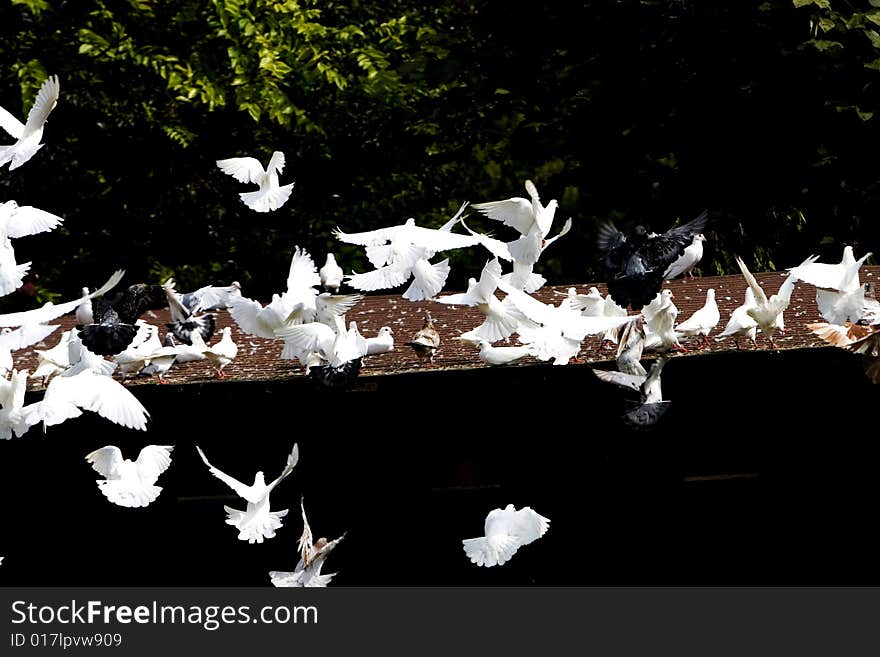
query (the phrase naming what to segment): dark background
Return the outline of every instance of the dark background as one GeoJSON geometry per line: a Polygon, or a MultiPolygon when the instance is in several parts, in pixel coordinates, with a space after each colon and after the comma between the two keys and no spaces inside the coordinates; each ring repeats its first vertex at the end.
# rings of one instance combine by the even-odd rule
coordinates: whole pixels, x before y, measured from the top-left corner
{"type": "Polygon", "coordinates": [[[294,570],[300,533],[299,498],[302,493],[315,538],[350,533],[325,564],[324,573],[339,572],[336,585],[856,585],[880,583],[876,557],[878,543],[872,521],[878,497],[876,432],[872,431],[880,391],[867,380],[857,357],[836,349],[804,349],[779,352],[730,353],[673,359],[664,369],[664,397],[673,400],[666,416],[650,431],[632,431],[619,418],[627,400],[616,388],[598,383],[587,366],[537,366],[360,378],[351,392],[330,393],[301,380],[285,383],[217,383],[135,387],[134,392],[153,413],[147,434],[127,430],[90,416],[6,443],[0,469],[0,490],[6,503],[0,553],[7,557],[0,571],[2,585],[163,586],[268,586],[268,570],[294,570]],[[100,493],[84,455],[106,444],[116,444],[131,458],[147,443],[176,445],[171,468],[158,480],[164,492],[146,509],[126,509],[110,504],[100,493]],[[223,504],[244,508],[199,460],[193,445],[199,444],[216,467],[249,483],[258,468],[271,480],[279,473],[294,441],[302,455],[293,473],[272,493],[272,509],[291,509],[276,537],[256,546],[238,540],[235,528],[224,524],[223,504]],[[481,535],[487,511],[510,504],[531,507],[552,520],[549,531],[502,567],[478,568],[467,560],[460,541],[481,535]]]}

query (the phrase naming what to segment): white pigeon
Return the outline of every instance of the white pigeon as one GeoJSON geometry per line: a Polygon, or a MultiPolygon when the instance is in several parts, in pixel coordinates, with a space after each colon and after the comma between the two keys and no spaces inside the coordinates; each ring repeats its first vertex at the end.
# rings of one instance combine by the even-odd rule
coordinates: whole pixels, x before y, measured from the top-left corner
{"type": "Polygon", "coordinates": [[[309,354],[318,353],[333,368],[339,368],[347,363],[361,358],[367,354],[367,343],[354,324],[353,330],[346,330],[343,317],[337,315],[335,329],[320,322],[314,322],[286,327],[276,330],[276,336],[285,340],[287,345],[300,361],[304,362],[309,354]]]}
{"type": "Polygon", "coordinates": [[[508,365],[519,361],[531,356],[535,353],[535,347],[529,346],[511,346],[493,347],[487,340],[483,339],[478,341],[479,351],[479,357],[482,362],[491,366],[499,366],[508,365]]]}
{"type": "Polygon", "coordinates": [[[64,374],[54,377],[47,387],[42,400],[24,407],[22,411],[30,424],[43,423],[44,428],[58,424],[81,415],[83,410],[94,412],[112,422],[128,428],[145,431],[149,413],[132,393],[111,377],[99,374],[90,369],[83,369],[77,373],[69,376],[64,374]]]}
{"type": "Polygon", "coordinates": [[[25,434],[36,421],[29,421],[27,417],[23,412],[25,394],[27,385],[28,370],[13,370],[8,380],[5,375],[0,377],[0,439],[10,440],[13,436],[20,437],[25,434]]]}
{"type": "Polygon", "coordinates": [[[259,191],[240,193],[240,197],[245,205],[257,212],[267,212],[277,210],[287,202],[291,194],[294,182],[280,187],[278,175],[283,172],[285,164],[285,157],[282,152],[274,151],[267,167],[264,169],[258,160],[252,157],[241,157],[219,160],[215,163],[225,173],[232,176],[241,183],[251,183],[259,185],[259,191]]]}
{"type": "Polygon", "coordinates": [[[142,320],[136,320],[139,325],[138,333],[126,349],[115,355],[114,359],[122,376],[123,380],[140,372],[149,362],[149,355],[163,346],[158,337],[159,327],[148,324],[142,320]],[[143,338],[144,333],[147,337],[143,338]]]}
{"type": "Polygon", "coordinates": [[[497,258],[487,262],[478,281],[471,278],[466,292],[436,298],[435,301],[449,305],[475,306],[486,318],[482,324],[466,334],[467,338],[476,341],[482,339],[491,343],[506,339],[516,331],[519,321],[510,304],[503,303],[495,294],[502,269],[497,258]]]}
{"type": "MultiPolygon", "coordinates": [[[[740,257],[734,257],[747,283],[754,294],[756,306],[747,310],[748,315],[754,319],[761,331],[767,336],[772,348],[776,348],[773,336],[777,330],[784,332],[784,313],[790,302],[791,295],[797,278],[796,274],[790,273],[780,287],[778,292],[768,299],[763,289],[748,269],[740,257]]],[[[800,264],[802,268],[815,262],[816,257],[812,256],[800,264]]]]}
{"type": "Polygon", "coordinates": [[[657,295],[653,301],[642,309],[642,314],[645,318],[648,337],[646,347],[660,351],[677,350],[687,351],[680,343],[674,327],[677,316],[678,310],[673,301],[674,297],[670,289],[664,289],[657,295]]]}
{"type": "Polygon", "coordinates": [[[570,218],[560,234],[550,240],[546,239],[551,228],[558,204],[554,198],[546,206],[542,205],[536,187],[530,180],[525,180],[525,188],[531,199],[515,197],[500,201],[473,204],[472,207],[491,219],[500,221],[518,231],[522,237],[507,244],[507,249],[514,260],[525,265],[534,265],[538,260],[543,250],[553,241],[570,230],[571,222],[570,218]]]}
{"type": "Polygon", "coordinates": [[[241,284],[234,280],[230,286],[217,286],[209,285],[187,293],[175,293],[178,300],[191,315],[209,311],[225,309],[229,307],[233,299],[241,296],[241,284]]]}
{"type": "Polygon", "coordinates": [[[367,349],[366,356],[382,354],[390,352],[394,350],[394,343],[393,332],[391,328],[387,326],[382,326],[376,337],[366,338],[367,349]]]}
{"type": "Polygon", "coordinates": [[[159,384],[166,384],[170,382],[165,378],[165,374],[169,371],[175,362],[180,352],[180,348],[174,345],[172,336],[169,333],[166,337],[167,344],[157,343],[151,340],[149,345],[154,348],[148,351],[145,348],[145,366],[137,373],[141,376],[157,376],[159,384]]]}
{"type": "Polygon", "coordinates": [[[15,253],[10,240],[7,237],[0,240],[0,296],[4,296],[14,291],[22,286],[24,278],[30,270],[31,262],[20,264],[15,260],[15,253]]]}
{"type": "Polygon", "coordinates": [[[643,315],[639,315],[636,321],[624,326],[621,333],[617,351],[616,362],[619,371],[628,374],[645,377],[648,373],[640,363],[646,343],[645,321],[643,315]]]}
{"type": "Polygon", "coordinates": [[[697,234],[693,236],[691,245],[687,246],[681,256],[668,267],[664,275],[664,280],[671,280],[683,274],[687,277],[694,278],[692,271],[701,260],[703,256],[703,243],[706,239],[703,234],[697,234]]]}
{"type": "MultiPolygon", "coordinates": [[[[605,299],[603,313],[605,317],[624,317],[628,315],[626,308],[619,305],[614,301],[610,294],[606,294],[605,299]]],[[[610,329],[603,334],[603,342],[607,341],[617,345],[619,335],[623,328],[619,327],[610,329]]]]}
{"type": "Polygon", "coordinates": [[[338,293],[344,277],[344,273],[341,267],[337,264],[334,253],[328,253],[326,259],[325,264],[320,268],[319,273],[321,284],[324,290],[336,294],[338,293]]]}
{"type": "Polygon", "coordinates": [[[293,572],[270,571],[269,575],[273,585],[277,587],[326,587],[337,573],[321,575],[321,569],[324,562],[330,553],[344,538],[345,534],[330,542],[324,536],[314,540],[305,512],[303,503],[301,501],[302,515],[304,527],[299,543],[300,558],[293,572]]]}
{"type": "Polygon", "coordinates": [[[18,206],[14,200],[0,204],[0,296],[4,296],[21,287],[23,279],[30,269],[31,262],[20,264],[16,262],[14,250],[10,240],[53,230],[63,222],[62,218],[34,207],[28,206],[18,206]]]}
{"type": "Polygon", "coordinates": [[[716,336],[715,340],[719,341],[727,337],[733,337],[737,350],[740,350],[739,338],[744,337],[749,338],[757,350],[756,336],[757,324],[748,311],[756,307],[756,302],[754,293],[751,288],[746,288],[744,303],[733,311],[725,328],[721,333],[716,336]]]}
{"type": "Polygon", "coordinates": [[[715,291],[712,287],[707,290],[706,300],[704,306],[693,313],[686,321],[682,322],[675,327],[675,332],[690,337],[702,336],[700,347],[703,348],[709,345],[708,334],[715,328],[720,321],[720,312],[715,297],[715,291]]]}
{"type": "Polygon", "coordinates": [[[120,449],[115,446],[106,446],[92,452],[85,457],[95,471],[106,479],[96,481],[101,492],[111,503],[130,508],[146,507],[156,499],[163,488],[155,485],[160,475],[167,470],[171,463],[171,453],[174,446],[158,445],[148,445],[141,449],[137,459],[133,462],[129,459],[124,459],[120,449]]]}
{"type": "Polygon", "coordinates": [[[175,362],[180,363],[194,362],[207,359],[206,353],[208,348],[198,331],[194,331],[191,335],[192,345],[182,344],[177,344],[174,340],[171,333],[166,334],[166,346],[173,346],[176,350],[176,355],[175,362]]]}
{"type": "Polygon", "coordinates": [[[517,511],[511,503],[503,509],[495,509],[489,512],[485,520],[483,537],[463,540],[464,550],[471,562],[479,566],[490,567],[503,564],[510,560],[520,547],[530,544],[545,534],[549,527],[550,520],[538,514],[529,507],[525,507],[517,511]]]}
{"type": "MultiPolygon", "coordinates": [[[[291,260],[285,293],[272,295],[272,301],[264,307],[259,302],[243,297],[233,298],[230,308],[230,314],[243,332],[260,338],[276,339],[275,330],[293,325],[318,321],[331,326],[335,325],[335,317],[344,315],[362,299],[362,295],[332,295],[328,293],[319,293],[316,288],[320,283],[320,277],[311,256],[304,250],[296,248],[291,260]]],[[[295,354],[286,345],[280,357],[287,359],[296,358],[295,354]]]]}
{"type": "Polygon", "coordinates": [[[222,335],[221,340],[206,349],[203,353],[215,368],[217,377],[221,378],[224,376],[221,370],[234,361],[238,353],[238,347],[231,337],[231,327],[227,326],[222,331],[222,335]]]}
{"type": "Polygon", "coordinates": [[[40,342],[57,329],[58,325],[35,324],[23,326],[13,330],[8,328],[0,329],[0,377],[13,369],[12,353],[40,342]]]}
{"type": "Polygon", "coordinates": [[[873,254],[869,252],[858,260],[854,259],[853,246],[847,245],[844,250],[840,264],[828,264],[816,262],[816,257],[809,259],[797,267],[788,270],[796,279],[822,289],[835,290],[845,292],[855,291],[860,285],[858,272],[863,263],[873,254]]]}
{"type": "Polygon", "coordinates": [[[432,298],[442,290],[449,273],[448,259],[433,264],[429,260],[438,252],[470,247],[480,242],[478,238],[450,232],[466,207],[468,203],[464,203],[454,217],[438,230],[417,226],[411,217],[404,224],[365,232],[348,234],[336,229],[333,234],[339,241],[365,246],[368,260],[376,269],[364,273],[348,275],[347,282],[351,287],[365,291],[370,291],[393,288],[402,285],[412,277],[413,281],[404,293],[404,297],[413,302],[432,298]]]}
{"type": "Polygon", "coordinates": [[[83,300],[76,308],[75,315],[76,325],[83,326],[94,323],[94,319],[91,299],[89,296],[89,291],[88,287],[82,287],[83,300]]]}
{"type": "MultiPolygon", "coordinates": [[[[83,371],[87,370],[103,376],[110,377],[117,368],[117,364],[91,352],[83,343],[77,333],[73,332],[68,340],[68,359],[71,365],[61,376],[71,377],[83,371]]],[[[146,333],[145,328],[142,324],[135,335],[142,340],[146,333]]]]}
{"type": "Polygon", "coordinates": [[[222,481],[247,502],[247,508],[243,512],[224,505],[227,516],[226,522],[239,530],[238,538],[249,543],[261,543],[266,539],[274,537],[275,531],[282,526],[282,518],[287,515],[288,510],[270,511],[270,494],[275,487],[292,472],[299,459],[298,446],[295,444],[279,477],[267,485],[262,470],[256,473],[253,484],[249,486],[226,474],[210,464],[201,448],[196,446],[198,453],[213,475],[222,481]]]}
{"type": "Polygon", "coordinates": [[[16,140],[14,144],[0,147],[0,167],[8,163],[10,170],[16,169],[33,157],[43,145],[41,142],[46,121],[51,111],[56,106],[60,91],[60,84],[57,76],[50,76],[44,81],[28,114],[26,122],[23,124],[5,109],[0,106],[0,127],[16,140]]]}
{"type": "Polygon", "coordinates": [[[33,379],[41,378],[44,386],[52,376],[54,376],[63,372],[70,367],[69,354],[69,342],[72,332],[67,330],[61,334],[58,344],[48,349],[34,349],[38,359],[38,366],[30,376],[33,379]]]}
{"type": "Polygon", "coordinates": [[[44,324],[65,314],[74,311],[83,301],[85,297],[92,298],[103,295],[118,284],[124,275],[124,270],[117,270],[101,287],[79,299],[58,304],[47,303],[42,307],[37,309],[0,315],[0,327],[15,327],[32,324],[44,324]]]}

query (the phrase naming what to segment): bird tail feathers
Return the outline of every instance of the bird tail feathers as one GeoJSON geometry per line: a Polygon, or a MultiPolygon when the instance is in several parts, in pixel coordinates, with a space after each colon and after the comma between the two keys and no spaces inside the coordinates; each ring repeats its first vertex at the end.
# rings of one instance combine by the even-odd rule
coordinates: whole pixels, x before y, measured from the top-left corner
{"type": "Polygon", "coordinates": [[[293,183],[274,189],[267,189],[250,192],[240,193],[240,196],[245,205],[257,212],[267,212],[277,210],[286,203],[290,196],[293,188],[293,183]]]}
{"type": "Polygon", "coordinates": [[[139,508],[147,506],[155,500],[162,490],[162,487],[154,485],[147,485],[137,486],[119,481],[110,481],[98,480],[98,485],[103,495],[111,502],[120,506],[131,508],[139,508]]]}

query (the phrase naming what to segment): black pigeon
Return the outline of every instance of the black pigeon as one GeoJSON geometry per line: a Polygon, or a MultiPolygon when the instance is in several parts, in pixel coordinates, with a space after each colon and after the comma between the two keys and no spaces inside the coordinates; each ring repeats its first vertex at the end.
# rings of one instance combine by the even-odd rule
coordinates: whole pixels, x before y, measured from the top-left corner
{"type": "Polygon", "coordinates": [[[93,323],[79,327],[79,336],[85,346],[94,353],[100,355],[115,355],[126,349],[132,342],[137,332],[136,320],[146,311],[160,309],[168,305],[164,289],[158,285],[137,284],[131,286],[111,300],[104,297],[98,297],[92,300],[93,323]]]}
{"type": "Polygon", "coordinates": [[[336,389],[342,389],[348,387],[354,380],[359,375],[362,363],[362,357],[345,362],[340,365],[335,367],[329,364],[312,366],[308,371],[308,376],[329,388],[336,389]]]}
{"type": "Polygon", "coordinates": [[[172,322],[165,325],[172,332],[177,339],[188,345],[192,345],[192,334],[197,331],[201,334],[202,339],[206,344],[211,338],[215,330],[215,316],[211,314],[203,315],[197,315],[193,313],[193,308],[198,308],[200,304],[196,300],[191,308],[185,304],[183,295],[177,295],[174,286],[174,280],[170,278],[161,286],[165,292],[167,301],[171,314],[172,322]]]}
{"type": "Polygon", "coordinates": [[[685,224],[670,229],[661,235],[649,234],[643,226],[636,226],[633,234],[628,240],[609,220],[599,227],[598,246],[603,255],[602,264],[606,274],[609,293],[615,303],[625,308],[629,306],[634,310],[640,310],[652,301],[660,291],[666,270],[684,251],[692,242],[694,235],[701,233],[708,220],[708,214],[706,210],[695,219],[685,224]]]}

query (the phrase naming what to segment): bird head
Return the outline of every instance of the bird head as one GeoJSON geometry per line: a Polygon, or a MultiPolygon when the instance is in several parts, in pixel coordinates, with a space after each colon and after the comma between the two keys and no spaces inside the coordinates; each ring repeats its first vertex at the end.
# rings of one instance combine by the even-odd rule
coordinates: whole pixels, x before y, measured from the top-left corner
{"type": "Polygon", "coordinates": [[[393,337],[393,332],[391,328],[387,326],[382,326],[384,327],[381,327],[378,333],[379,336],[385,336],[392,335],[393,337]]]}
{"type": "Polygon", "coordinates": [[[255,474],[254,485],[257,486],[265,486],[264,472],[259,471],[255,474]]]}

